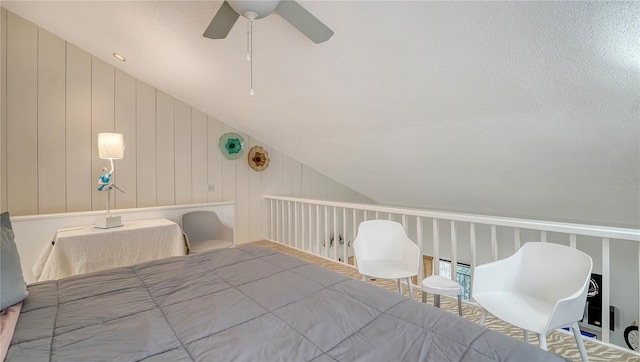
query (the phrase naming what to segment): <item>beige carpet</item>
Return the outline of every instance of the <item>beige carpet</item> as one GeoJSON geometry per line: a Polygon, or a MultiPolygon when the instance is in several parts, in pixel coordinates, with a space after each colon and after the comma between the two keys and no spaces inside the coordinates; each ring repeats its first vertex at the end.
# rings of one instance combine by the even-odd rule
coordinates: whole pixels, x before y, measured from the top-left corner
{"type": "MultiPolygon", "coordinates": [[[[361,275],[353,267],[319,257],[278,243],[267,241],[259,241],[251,244],[267,247],[291,255],[298,257],[308,262],[315,264],[356,279],[361,280],[361,275]]],[[[549,351],[570,361],[581,361],[578,349],[572,334],[557,332],[553,332],[547,336],[549,351]]],[[[632,354],[591,342],[586,339],[585,344],[590,361],[596,362],[601,361],[632,361],[639,362],[640,358],[632,354]]],[[[490,315],[485,323],[488,328],[508,335],[523,341],[523,330],[507,324],[490,315]]],[[[478,324],[481,314],[481,308],[469,303],[463,303],[463,317],[478,324]]],[[[441,301],[441,308],[457,315],[457,299],[442,296],[441,301]]],[[[370,282],[386,289],[397,291],[397,285],[395,281],[387,280],[378,280],[370,282]]],[[[413,294],[416,300],[421,300],[421,292],[417,287],[413,294]]],[[[530,343],[537,345],[538,341],[534,334],[530,334],[530,343]]],[[[430,294],[427,302],[430,304],[434,303],[430,294]]],[[[404,293],[408,296],[408,290],[404,289],[404,293]]]]}

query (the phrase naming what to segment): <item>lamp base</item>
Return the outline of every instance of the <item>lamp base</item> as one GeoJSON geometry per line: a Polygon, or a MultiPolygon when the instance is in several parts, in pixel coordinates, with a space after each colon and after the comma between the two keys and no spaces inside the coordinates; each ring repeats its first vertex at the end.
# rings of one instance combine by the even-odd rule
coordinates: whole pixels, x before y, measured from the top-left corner
{"type": "Polygon", "coordinates": [[[98,228],[105,229],[122,226],[121,217],[122,216],[97,216],[96,218],[95,227],[98,228]]]}

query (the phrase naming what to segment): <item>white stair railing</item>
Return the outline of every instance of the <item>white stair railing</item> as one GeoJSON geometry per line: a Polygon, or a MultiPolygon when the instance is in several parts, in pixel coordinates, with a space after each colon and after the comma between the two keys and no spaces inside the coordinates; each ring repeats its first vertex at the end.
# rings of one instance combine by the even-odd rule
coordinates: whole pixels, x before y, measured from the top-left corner
{"type": "MultiPolygon", "coordinates": [[[[433,274],[438,274],[438,264],[441,259],[449,259],[454,272],[459,261],[471,265],[472,274],[477,265],[512,255],[524,242],[534,241],[563,243],[586,252],[594,259],[594,269],[602,275],[601,342],[610,343],[610,330],[609,308],[611,304],[611,281],[622,276],[611,275],[612,245],[632,242],[637,261],[626,273],[635,273],[638,278],[637,285],[628,287],[632,290],[638,287],[638,293],[629,297],[635,300],[636,310],[630,312],[629,324],[640,315],[640,229],[624,228],[468,214],[375,205],[317,200],[280,196],[264,195],[266,215],[263,228],[265,238],[336,261],[348,264],[353,254],[351,243],[355,238],[359,222],[372,219],[386,219],[400,222],[409,236],[419,247],[422,253],[433,257],[433,274]],[[601,245],[594,249],[594,242],[601,245]],[[450,246],[443,249],[442,244],[450,246]],[[449,228],[444,227],[448,222],[449,228]]],[[[424,266],[421,262],[419,275],[424,275],[424,266]]],[[[619,328],[624,329],[626,321],[621,320],[619,328]]],[[[455,272],[451,277],[455,280],[455,272]]]]}

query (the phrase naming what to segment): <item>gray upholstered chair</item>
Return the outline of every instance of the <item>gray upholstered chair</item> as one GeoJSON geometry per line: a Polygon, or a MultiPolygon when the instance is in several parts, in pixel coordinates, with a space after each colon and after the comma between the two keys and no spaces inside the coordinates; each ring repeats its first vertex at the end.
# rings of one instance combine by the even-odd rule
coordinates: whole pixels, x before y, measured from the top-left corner
{"type": "Polygon", "coordinates": [[[196,253],[214,249],[233,247],[234,239],[233,228],[223,223],[218,217],[215,212],[209,211],[194,211],[186,213],[181,216],[181,224],[183,233],[190,253],[196,253]]]}

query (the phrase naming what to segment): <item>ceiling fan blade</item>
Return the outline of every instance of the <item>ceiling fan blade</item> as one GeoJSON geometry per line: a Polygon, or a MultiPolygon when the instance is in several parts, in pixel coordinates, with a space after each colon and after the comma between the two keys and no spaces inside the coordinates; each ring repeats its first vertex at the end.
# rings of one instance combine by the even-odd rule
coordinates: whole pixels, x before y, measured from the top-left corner
{"type": "Polygon", "coordinates": [[[282,0],[275,11],[292,25],[309,38],[316,43],[321,43],[329,39],[335,33],[295,1],[287,0],[282,0]]]}
{"type": "Polygon", "coordinates": [[[208,38],[215,39],[221,39],[226,38],[239,16],[231,7],[225,0],[222,5],[203,34],[203,36],[208,38]]]}

